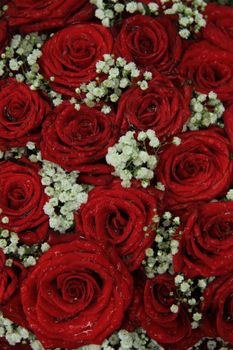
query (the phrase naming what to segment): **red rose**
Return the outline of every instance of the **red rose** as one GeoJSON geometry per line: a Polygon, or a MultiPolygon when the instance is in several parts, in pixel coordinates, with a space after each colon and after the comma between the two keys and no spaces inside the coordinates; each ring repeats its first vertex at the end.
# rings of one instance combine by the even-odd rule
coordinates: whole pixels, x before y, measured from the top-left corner
{"type": "Polygon", "coordinates": [[[166,206],[170,208],[178,205],[186,207],[192,203],[194,204],[200,201],[209,201],[224,194],[230,186],[231,175],[232,171],[232,162],[230,158],[230,153],[228,141],[223,135],[221,129],[217,128],[212,129],[186,132],[178,135],[182,141],[179,146],[173,145],[169,145],[160,153],[160,161],[158,165],[157,172],[158,181],[162,182],[165,186],[166,202],[166,206]]]}
{"type": "Polygon", "coordinates": [[[21,287],[21,296],[24,310],[31,329],[46,348],[56,347],[75,348],[87,344],[99,344],[121,326],[125,311],[129,305],[132,295],[132,277],[111,246],[104,250],[93,241],[77,240],[70,243],[55,246],[42,256],[32,272],[28,276],[21,287]]]}
{"type": "Polygon", "coordinates": [[[6,14],[10,27],[19,28],[21,32],[26,33],[38,31],[49,30],[63,27],[69,23],[75,23],[90,20],[93,16],[94,10],[94,6],[90,4],[88,0],[50,0],[52,1],[44,0],[14,0],[9,2],[8,9],[6,14]]]}
{"type": "Polygon", "coordinates": [[[19,286],[19,280],[23,277],[21,276],[25,277],[25,269],[21,263],[15,260],[13,260],[12,268],[5,265],[6,259],[6,258],[2,250],[0,248],[0,282],[1,280],[0,287],[0,303],[1,305],[6,303],[13,295],[15,293],[19,286]]]}
{"type": "Polygon", "coordinates": [[[22,308],[20,294],[19,296],[19,291],[20,285],[25,277],[26,277],[27,273],[26,269],[24,267],[18,260],[14,259],[11,267],[6,266],[6,257],[3,253],[1,249],[0,250],[0,299],[1,311],[5,317],[18,324],[24,327],[28,327],[22,308]]]}
{"type": "Polygon", "coordinates": [[[40,127],[49,110],[49,105],[41,97],[38,92],[31,90],[27,84],[19,83],[14,79],[7,79],[0,82],[1,91],[0,92],[0,150],[6,150],[12,147],[20,147],[25,146],[28,141],[32,141],[36,142],[40,140],[40,127]]]}
{"type": "Polygon", "coordinates": [[[176,65],[180,58],[182,51],[182,44],[181,39],[178,34],[176,26],[169,16],[162,16],[156,19],[142,15],[136,15],[129,18],[123,22],[122,28],[118,36],[117,35],[114,51],[117,56],[123,57],[128,61],[134,61],[138,67],[151,70],[155,69],[161,72],[170,72],[176,65]]]}
{"type": "Polygon", "coordinates": [[[229,346],[233,345],[233,273],[217,278],[211,283],[206,287],[204,294],[203,311],[206,316],[209,316],[209,331],[214,334],[209,336],[217,336],[221,337],[224,341],[231,343],[229,346]]]}
{"type": "Polygon", "coordinates": [[[1,54],[7,44],[9,40],[9,35],[7,31],[7,23],[4,19],[0,20],[0,52],[1,54]]]}
{"type": "Polygon", "coordinates": [[[212,45],[207,41],[204,40],[198,43],[195,43],[189,46],[184,55],[179,70],[185,77],[192,82],[197,91],[206,94],[212,91],[214,91],[222,101],[233,101],[233,53],[222,50],[212,45]]]}
{"type": "MultiPolygon", "coordinates": [[[[164,274],[162,275],[158,275],[152,279],[147,279],[144,289],[143,300],[143,304],[138,317],[139,317],[142,326],[150,337],[160,343],[165,344],[174,344],[191,336],[192,329],[191,328],[191,323],[187,311],[181,303],[177,313],[173,313],[170,309],[173,304],[177,304],[176,297],[176,290],[174,282],[174,277],[168,274],[164,274]]],[[[180,350],[188,349],[181,347],[180,350]]]]}
{"type": "Polygon", "coordinates": [[[224,125],[224,129],[226,133],[231,144],[231,147],[233,147],[233,104],[231,104],[225,111],[223,115],[224,125]]]}
{"type": "Polygon", "coordinates": [[[96,62],[103,59],[103,54],[109,54],[112,52],[113,40],[111,33],[108,29],[101,25],[90,23],[92,24],[79,24],[68,27],[58,32],[43,45],[42,52],[42,56],[40,60],[40,66],[43,74],[48,81],[50,77],[54,77],[54,81],[50,83],[51,87],[56,91],[64,95],[77,97],[77,94],[73,91],[82,84],[94,79],[97,75],[96,70],[96,62]]]}
{"type": "MultiPolygon", "coordinates": [[[[90,166],[91,164],[95,164],[105,156],[109,147],[116,143],[118,135],[118,127],[115,123],[115,117],[103,114],[99,110],[82,105],[80,111],[77,111],[69,102],[65,102],[54,110],[44,124],[42,133],[43,139],[41,145],[42,157],[60,165],[68,171],[77,170],[85,170],[85,165],[90,166]]],[[[92,165],[94,169],[96,166],[92,165]]]]}
{"type": "Polygon", "coordinates": [[[135,182],[131,188],[123,188],[118,180],[109,186],[103,187],[98,187],[94,189],[89,193],[88,202],[80,207],[76,215],[76,232],[88,239],[94,239],[103,242],[111,242],[116,248],[117,252],[131,270],[137,269],[140,265],[145,255],[145,249],[151,246],[154,238],[155,231],[151,229],[152,219],[158,206],[158,202],[160,195],[159,191],[156,192],[153,188],[143,189],[135,182]],[[143,230],[144,226],[149,226],[148,232],[143,230]]]}
{"type": "Polygon", "coordinates": [[[233,23],[233,11],[232,7],[220,5],[216,3],[212,3],[207,5],[205,12],[207,19],[207,24],[203,30],[203,37],[208,41],[214,45],[225,50],[229,51],[233,54],[233,29],[232,31],[233,23]]]}
{"type": "Polygon", "coordinates": [[[198,211],[190,215],[181,235],[179,238],[179,250],[173,259],[173,265],[175,272],[183,272],[188,278],[192,278],[196,276],[200,276],[207,277],[225,274],[233,270],[233,238],[232,234],[233,230],[233,201],[227,201],[225,202],[217,202],[204,204],[198,207],[198,211]]]}
{"type": "Polygon", "coordinates": [[[38,174],[39,168],[36,164],[31,163],[27,159],[21,158],[20,160],[10,161],[12,160],[0,162],[0,207],[2,210],[0,217],[1,219],[6,216],[9,220],[9,222],[5,224],[1,223],[1,226],[19,234],[21,240],[29,244],[35,243],[45,239],[47,234],[48,226],[48,217],[44,214],[43,207],[46,201],[47,197],[44,192],[41,182],[41,178],[38,174]]]}
{"type": "Polygon", "coordinates": [[[142,130],[153,129],[159,138],[167,137],[175,134],[181,131],[183,126],[190,116],[189,102],[190,104],[190,89],[187,85],[186,88],[177,88],[168,78],[156,75],[153,80],[149,82],[149,86],[147,90],[142,90],[138,87],[131,88],[123,94],[119,101],[117,115],[117,119],[122,126],[121,128],[124,134],[130,126],[138,130],[142,130]]]}

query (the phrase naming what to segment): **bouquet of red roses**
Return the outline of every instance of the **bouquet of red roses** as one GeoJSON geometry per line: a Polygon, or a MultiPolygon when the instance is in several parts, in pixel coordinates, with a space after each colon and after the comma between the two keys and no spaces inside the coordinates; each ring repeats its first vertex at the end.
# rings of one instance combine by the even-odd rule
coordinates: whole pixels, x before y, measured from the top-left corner
{"type": "Polygon", "coordinates": [[[118,1],[112,0],[1,0],[0,23],[0,349],[39,350],[47,349],[112,350],[189,350],[233,350],[233,83],[233,10],[230,6],[199,0],[118,1]]]}

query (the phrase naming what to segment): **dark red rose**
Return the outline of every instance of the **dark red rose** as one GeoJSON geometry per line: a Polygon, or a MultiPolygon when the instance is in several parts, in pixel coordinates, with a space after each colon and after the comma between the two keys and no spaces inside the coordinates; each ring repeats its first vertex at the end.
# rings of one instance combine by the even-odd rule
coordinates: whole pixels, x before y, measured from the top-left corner
{"type": "Polygon", "coordinates": [[[21,295],[24,311],[31,328],[38,338],[46,348],[56,347],[75,348],[88,344],[99,344],[121,326],[124,314],[132,298],[133,285],[131,276],[126,268],[111,246],[104,250],[93,241],[77,240],[73,242],[55,246],[42,256],[32,272],[28,276],[21,287],[21,295]]]}
{"type": "Polygon", "coordinates": [[[134,61],[138,67],[150,70],[154,70],[155,69],[161,72],[170,72],[177,64],[181,56],[182,50],[182,44],[180,36],[178,34],[176,26],[169,16],[164,16],[154,19],[154,18],[142,15],[136,15],[129,18],[123,22],[122,28],[116,40],[114,51],[117,56],[123,57],[128,61],[134,61]]]}
{"type": "Polygon", "coordinates": [[[158,201],[161,199],[161,193],[152,188],[145,190],[136,182],[129,188],[122,188],[120,181],[115,181],[109,186],[100,186],[92,190],[89,194],[87,203],[81,206],[76,215],[76,232],[88,239],[93,239],[103,242],[109,242],[115,246],[117,251],[120,256],[131,270],[137,269],[140,265],[145,255],[145,249],[151,246],[155,235],[155,231],[151,229],[152,219],[159,205],[158,201]],[[143,230],[144,226],[149,226],[148,232],[143,230]]]}
{"type": "Polygon", "coordinates": [[[233,53],[222,50],[205,40],[198,43],[195,43],[189,46],[184,55],[179,68],[181,73],[185,77],[192,83],[197,91],[206,94],[212,91],[216,93],[221,100],[229,102],[233,100],[233,53]]]}
{"type": "MultiPolygon", "coordinates": [[[[174,344],[186,338],[190,337],[192,332],[190,319],[187,311],[181,303],[177,313],[173,313],[170,309],[173,304],[177,304],[176,297],[176,290],[173,276],[168,274],[164,274],[162,275],[158,275],[152,279],[147,279],[144,289],[143,300],[143,304],[139,316],[142,326],[150,337],[163,344],[174,344]]],[[[179,349],[183,350],[184,348],[179,349]]]]}
{"type": "Polygon", "coordinates": [[[229,346],[233,345],[233,273],[220,277],[217,277],[214,281],[207,286],[204,293],[203,312],[207,318],[209,315],[209,324],[207,330],[209,327],[209,332],[212,333],[214,337],[219,336],[225,341],[230,343],[229,346]]]}
{"type": "Polygon", "coordinates": [[[28,85],[18,82],[14,79],[7,79],[0,82],[0,150],[6,150],[12,147],[20,147],[25,146],[28,141],[38,142],[40,138],[41,125],[49,110],[49,104],[43,100],[39,93],[30,89],[28,85]]]}
{"type": "Polygon", "coordinates": [[[216,127],[208,130],[192,131],[186,132],[182,134],[178,134],[181,140],[180,146],[173,145],[169,145],[160,153],[160,161],[158,165],[157,172],[158,181],[162,182],[165,186],[166,207],[182,206],[187,207],[201,201],[209,201],[225,193],[230,185],[232,169],[232,163],[230,156],[229,144],[221,129],[216,127]]]}
{"type": "Polygon", "coordinates": [[[19,286],[19,282],[23,275],[24,278],[26,273],[25,269],[21,263],[14,259],[11,267],[5,266],[6,258],[2,250],[0,248],[0,303],[1,305],[6,303],[13,295],[16,291],[19,286]]]}
{"type": "Polygon", "coordinates": [[[203,37],[208,41],[214,45],[225,50],[229,51],[233,54],[233,10],[230,6],[226,6],[220,5],[216,3],[209,3],[206,8],[205,13],[207,17],[207,25],[203,29],[203,37]]]}
{"type": "Polygon", "coordinates": [[[3,253],[0,248],[0,299],[1,311],[5,317],[18,324],[22,326],[27,328],[28,325],[25,319],[24,313],[22,309],[21,300],[19,292],[20,285],[27,274],[25,267],[17,260],[13,259],[12,265],[13,266],[9,267],[5,265],[6,261],[6,257],[3,253]]]}
{"type": "MultiPolygon", "coordinates": [[[[95,164],[105,156],[109,147],[113,145],[117,140],[119,130],[115,122],[115,116],[104,115],[100,110],[82,105],[79,112],[69,102],[65,102],[54,110],[44,124],[42,133],[43,139],[41,145],[42,157],[60,165],[68,171],[77,170],[85,170],[85,164],[88,168],[92,164],[95,164]]],[[[95,173],[95,166],[93,165],[93,172],[95,173]]]]}
{"type": "Polygon", "coordinates": [[[0,52],[1,54],[7,44],[9,40],[9,35],[7,31],[7,24],[6,20],[2,19],[1,21],[0,19],[0,52]]]}
{"type": "Polygon", "coordinates": [[[103,55],[112,53],[113,39],[110,30],[101,25],[92,23],[90,24],[79,24],[68,27],[58,32],[51,38],[44,43],[42,50],[42,56],[39,63],[43,74],[47,80],[54,76],[54,81],[49,83],[55,91],[65,95],[78,97],[74,90],[82,84],[94,79],[97,75],[96,70],[96,62],[103,59],[103,55]]]}
{"type": "Polygon", "coordinates": [[[189,102],[190,104],[190,89],[187,85],[185,88],[177,88],[168,78],[156,75],[153,80],[149,82],[149,86],[147,90],[142,90],[138,87],[131,88],[123,94],[119,101],[117,115],[117,120],[122,126],[121,128],[124,134],[130,126],[138,130],[142,130],[153,129],[158,137],[161,138],[168,137],[182,131],[182,127],[188,119],[190,115],[189,102]]]}
{"type": "Polygon", "coordinates": [[[84,22],[91,19],[94,13],[94,6],[90,4],[90,2],[86,0],[50,0],[52,1],[44,0],[14,0],[9,2],[6,15],[8,19],[9,25],[11,27],[20,29],[21,32],[25,33],[55,29],[63,27],[68,24],[71,24],[79,22],[84,22]]]}
{"type": "Polygon", "coordinates": [[[198,207],[198,211],[190,215],[184,228],[181,236],[179,236],[179,250],[173,259],[173,265],[175,272],[183,272],[188,278],[192,278],[196,276],[210,277],[211,276],[218,276],[233,271],[233,201],[225,201],[223,202],[216,202],[204,204],[198,207]]]}
{"type": "Polygon", "coordinates": [[[42,186],[40,176],[38,175],[39,167],[35,164],[31,163],[27,159],[21,158],[20,160],[12,161],[11,160],[0,163],[0,207],[2,211],[0,215],[1,220],[5,216],[9,218],[9,222],[5,224],[1,223],[1,226],[19,234],[21,240],[28,244],[32,244],[44,240],[47,234],[48,226],[48,217],[44,214],[43,207],[47,199],[42,186]]]}
{"type": "Polygon", "coordinates": [[[224,125],[224,129],[226,133],[231,144],[231,147],[233,147],[233,104],[232,104],[228,107],[227,107],[223,115],[224,125]]]}

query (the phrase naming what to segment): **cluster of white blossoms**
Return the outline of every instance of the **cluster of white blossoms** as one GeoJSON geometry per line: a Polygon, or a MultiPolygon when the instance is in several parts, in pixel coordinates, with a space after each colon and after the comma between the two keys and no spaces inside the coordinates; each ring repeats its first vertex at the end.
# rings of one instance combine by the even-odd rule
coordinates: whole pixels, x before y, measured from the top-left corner
{"type": "Polygon", "coordinates": [[[183,274],[177,274],[174,279],[177,292],[177,296],[176,297],[177,303],[172,305],[170,309],[173,313],[177,313],[179,310],[179,306],[181,302],[189,306],[188,311],[192,316],[192,321],[191,325],[193,329],[199,328],[199,323],[202,319],[202,315],[199,311],[199,306],[200,302],[204,300],[203,293],[208,284],[213,281],[215,277],[206,278],[198,279],[200,278],[190,279],[186,279],[183,274]]]}
{"type": "MultiPolygon", "coordinates": [[[[177,232],[180,221],[179,217],[175,217],[173,218],[171,212],[165,212],[160,220],[159,219],[160,224],[158,228],[154,223],[148,227],[144,227],[145,232],[152,228],[156,231],[156,237],[155,235],[153,246],[145,250],[146,257],[142,263],[145,273],[148,278],[154,278],[156,274],[162,274],[166,272],[173,274],[173,270],[172,265],[173,261],[173,257],[178,251],[179,242],[175,239],[173,237],[177,232]]],[[[153,223],[157,221],[152,219],[153,223]]],[[[179,233],[182,234],[182,232],[179,233]]]]}
{"type": "Polygon", "coordinates": [[[5,337],[8,343],[13,346],[20,343],[29,343],[32,349],[35,350],[44,350],[44,349],[40,342],[36,339],[34,335],[26,329],[22,327],[17,325],[10,320],[4,317],[2,313],[0,311],[0,337],[5,337]]]}
{"type": "MultiPolygon", "coordinates": [[[[134,62],[127,62],[124,58],[120,57],[114,58],[114,54],[103,54],[103,60],[97,61],[96,66],[96,73],[102,77],[104,75],[106,79],[101,79],[98,75],[95,80],[91,81],[87,84],[82,84],[75,90],[80,99],[84,102],[87,106],[92,107],[97,103],[101,101],[109,102],[114,103],[118,101],[124,89],[134,84],[139,86],[143,90],[148,89],[148,81],[152,79],[152,73],[148,71],[144,72],[142,80],[139,80],[141,75],[142,75],[134,62]],[[83,98],[83,94],[85,97],[83,98]]],[[[104,105],[101,112],[108,114],[111,110],[110,106],[104,105]]],[[[75,108],[79,109],[80,107],[78,103],[76,103],[75,108]]],[[[72,101],[75,103],[75,100],[72,101]]]]}
{"type": "Polygon", "coordinates": [[[0,160],[2,159],[6,160],[12,158],[16,159],[20,159],[25,153],[26,149],[25,147],[14,147],[7,151],[1,151],[0,149],[0,160]]]}
{"type": "Polygon", "coordinates": [[[45,82],[43,76],[39,72],[40,66],[39,68],[38,59],[42,56],[41,48],[44,42],[47,38],[46,34],[39,35],[36,31],[35,33],[30,33],[23,37],[19,34],[14,35],[10,43],[0,57],[0,77],[4,78],[7,76],[11,77],[15,77],[18,82],[24,82],[31,86],[31,90],[41,89],[45,89],[45,82]]]}
{"type": "Polygon", "coordinates": [[[188,39],[192,32],[196,33],[200,31],[200,29],[206,25],[206,20],[203,14],[205,10],[206,5],[206,1],[202,0],[184,0],[186,1],[180,0],[161,0],[161,4],[164,5],[164,14],[178,14],[178,20],[180,28],[179,35],[184,39],[188,39]],[[172,1],[172,6],[166,9],[165,4],[168,3],[170,4],[172,1]]]}
{"type": "Polygon", "coordinates": [[[103,26],[109,27],[122,18],[122,13],[127,12],[131,14],[138,13],[151,16],[158,16],[161,11],[165,14],[177,14],[180,28],[179,33],[182,38],[188,39],[193,31],[195,33],[200,31],[200,29],[206,25],[206,20],[203,14],[207,3],[203,0],[188,0],[184,1],[180,0],[161,0],[161,9],[155,1],[151,1],[148,5],[142,2],[130,1],[122,1],[112,0],[108,1],[104,0],[90,0],[90,2],[96,6],[95,16],[102,21],[103,26]],[[168,7],[165,5],[168,4],[168,7]]]}
{"type": "Polygon", "coordinates": [[[108,164],[113,166],[115,170],[112,174],[119,177],[122,181],[121,183],[123,187],[130,187],[132,179],[140,180],[143,187],[147,187],[154,176],[154,169],[156,168],[157,162],[156,149],[160,146],[160,142],[154,131],[150,129],[145,132],[143,131],[139,132],[137,136],[135,131],[129,131],[123,136],[121,136],[117,143],[112,147],[109,148],[106,156],[106,160],[108,164]],[[152,155],[147,152],[149,147],[155,153],[152,155]]]}
{"type": "Polygon", "coordinates": [[[227,345],[227,344],[224,340],[219,337],[215,338],[217,339],[203,337],[192,347],[191,347],[186,350],[199,350],[201,345],[204,344],[206,344],[206,348],[209,350],[216,350],[214,349],[221,350],[231,350],[227,345]]]}
{"type": "Polygon", "coordinates": [[[197,92],[194,92],[194,96],[191,100],[190,107],[191,112],[191,116],[186,126],[190,130],[197,130],[208,127],[213,124],[217,124],[222,127],[224,126],[220,121],[221,118],[225,110],[223,103],[217,98],[217,94],[210,91],[208,95],[197,92]]]}
{"type": "Polygon", "coordinates": [[[12,267],[13,259],[19,259],[26,268],[35,265],[40,255],[46,252],[51,246],[46,242],[39,244],[35,244],[31,246],[24,244],[20,243],[19,237],[17,233],[8,231],[10,230],[0,228],[0,247],[5,255],[7,255],[6,266],[12,267]]]}
{"type": "Polygon", "coordinates": [[[44,206],[44,211],[49,217],[49,226],[60,233],[64,233],[74,225],[74,212],[80,208],[81,204],[86,203],[88,198],[88,191],[90,190],[90,186],[76,183],[79,175],[78,171],[67,172],[58,165],[49,161],[43,160],[42,163],[42,168],[39,173],[41,177],[41,181],[45,188],[45,192],[50,198],[48,202],[44,206]]]}
{"type": "Polygon", "coordinates": [[[132,14],[137,12],[143,15],[158,15],[158,11],[159,7],[155,2],[150,2],[148,5],[142,2],[138,2],[127,0],[128,1],[108,0],[90,0],[90,2],[96,6],[95,15],[101,21],[103,26],[109,27],[113,25],[116,20],[120,19],[123,12],[127,12],[132,14]]]}
{"type": "MultiPolygon", "coordinates": [[[[164,348],[159,345],[155,340],[151,340],[146,334],[146,332],[142,329],[140,328],[135,330],[135,332],[129,332],[126,330],[122,329],[114,334],[103,342],[103,344],[98,348],[95,349],[97,350],[152,350],[164,350],[164,348]]],[[[88,348],[84,350],[92,350],[87,347],[88,348]]]]}

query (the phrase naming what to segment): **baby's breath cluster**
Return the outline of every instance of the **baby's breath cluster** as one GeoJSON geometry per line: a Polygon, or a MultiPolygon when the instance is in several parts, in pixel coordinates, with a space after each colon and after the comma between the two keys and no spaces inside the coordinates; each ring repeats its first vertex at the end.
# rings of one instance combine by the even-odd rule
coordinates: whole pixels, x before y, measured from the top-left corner
{"type": "Polygon", "coordinates": [[[119,141],[114,146],[109,148],[106,156],[106,160],[108,164],[112,165],[116,170],[112,174],[121,178],[123,187],[130,187],[133,178],[141,181],[142,186],[146,187],[150,184],[150,180],[154,177],[154,170],[157,164],[157,159],[155,151],[160,145],[160,141],[156,136],[154,131],[149,129],[145,132],[143,131],[139,132],[137,136],[135,131],[128,131],[125,135],[120,137],[119,141]],[[154,151],[154,155],[150,155],[148,152],[148,145],[154,151]]]}
{"type": "MultiPolygon", "coordinates": [[[[151,248],[146,249],[146,257],[142,263],[144,267],[145,272],[148,278],[154,278],[156,274],[162,274],[168,271],[168,272],[173,273],[172,265],[173,257],[177,252],[179,243],[178,241],[172,238],[177,232],[178,226],[180,225],[180,221],[179,217],[172,217],[172,214],[169,212],[165,212],[160,220],[160,224],[158,229],[156,225],[152,224],[150,228],[154,229],[156,232],[156,234],[153,245],[151,248]]],[[[148,231],[148,227],[144,227],[144,231],[148,231]]],[[[179,233],[182,234],[182,232],[179,233]]]]}
{"type": "Polygon", "coordinates": [[[152,340],[147,336],[145,331],[142,329],[136,329],[135,332],[129,332],[123,329],[122,328],[119,332],[115,333],[110,337],[104,341],[99,350],[137,350],[135,349],[142,350],[164,350],[164,348],[159,345],[156,341],[152,340]]]}
{"type": "MultiPolygon", "coordinates": [[[[124,89],[132,85],[133,83],[138,85],[143,90],[148,89],[148,81],[152,79],[152,72],[145,72],[143,75],[142,80],[140,80],[141,76],[140,70],[139,70],[134,62],[127,63],[125,59],[121,57],[115,58],[113,54],[103,54],[103,60],[99,60],[96,64],[96,72],[98,75],[95,80],[92,81],[87,84],[82,84],[75,90],[80,100],[80,97],[87,106],[92,107],[97,103],[103,101],[113,103],[117,102],[122,93],[124,89]],[[105,79],[100,79],[99,75],[101,76],[105,75],[105,79]],[[84,95],[84,99],[81,97],[84,95]]],[[[110,107],[105,105],[101,111],[107,114],[111,111],[110,107]]],[[[78,104],[74,104],[77,109],[79,108],[78,104]]]]}
{"type": "Polygon", "coordinates": [[[30,345],[33,350],[44,350],[44,349],[40,342],[36,339],[34,335],[26,329],[22,327],[17,325],[10,320],[4,317],[2,313],[0,311],[0,337],[5,337],[9,344],[13,346],[20,343],[29,343],[30,345]]]}
{"type": "Polygon", "coordinates": [[[224,340],[219,337],[218,337],[215,339],[206,337],[202,337],[193,347],[191,347],[186,350],[199,350],[201,345],[206,344],[206,348],[209,350],[216,350],[214,349],[223,350],[231,350],[230,346],[229,348],[226,342],[224,342],[224,340]]]}
{"type": "Polygon", "coordinates": [[[1,151],[0,149],[0,160],[6,160],[11,158],[20,159],[24,154],[25,156],[26,148],[24,147],[14,147],[7,151],[1,151]]]}
{"type": "Polygon", "coordinates": [[[142,2],[137,2],[128,0],[124,1],[110,0],[111,1],[105,0],[90,0],[90,2],[96,6],[95,16],[102,21],[103,26],[109,27],[113,25],[116,20],[120,20],[123,12],[127,12],[132,14],[136,12],[143,14],[152,15],[158,15],[158,11],[159,7],[155,2],[150,2],[149,4],[145,4],[142,2]]]}
{"type": "Polygon", "coordinates": [[[7,266],[11,266],[14,258],[19,259],[23,264],[26,268],[35,265],[40,255],[46,252],[50,247],[48,243],[46,242],[39,244],[35,244],[31,246],[24,244],[20,243],[19,237],[17,233],[11,232],[9,230],[0,228],[0,247],[4,253],[7,257],[6,264],[7,266]]]}
{"type": "Polygon", "coordinates": [[[90,186],[78,184],[77,181],[79,173],[77,171],[67,172],[57,164],[44,160],[43,159],[42,168],[39,173],[42,177],[41,181],[45,188],[45,192],[50,198],[44,207],[44,211],[49,217],[49,223],[50,227],[59,232],[64,233],[74,225],[74,213],[81,205],[87,201],[88,197],[88,193],[90,186]]]}
{"type": "Polygon", "coordinates": [[[217,98],[217,94],[211,91],[208,95],[196,92],[195,91],[194,96],[191,100],[190,108],[191,110],[191,117],[186,127],[191,130],[197,130],[208,127],[213,124],[217,124],[220,126],[224,126],[219,122],[225,110],[223,103],[217,98]]]}
{"type": "Polygon", "coordinates": [[[171,3],[172,1],[172,6],[167,9],[164,9],[164,14],[177,14],[179,19],[178,20],[180,28],[179,33],[182,38],[187,39],[189,38],[192,32],[196,33],[200,31],[200,29],[206,25],[206,21],[203,14],[206,6],[206,1],[202,0],[184,0],[186,1],[178,0],[161,0],[161,4],[165,5],[167,3],[171,3]]]}
{"type": "Polygon", "coordinates": [[[41,48],[43,44],[47,37],[45,34],[40,35],[35,32],[34,33],[30,33],[23,37],[19,34],[14,35],[10,43],[0,57],[0,77],[4,78],[8,76],[16,78],[18,82],[25,82],[30,85],[32,90],[41,89],[45,89],[45,82],[42,75],[39,72],[39,68],[38,59],[42,56],[41,48]]]}
{"type": "Polygon", "coordinates": [[[202,319],[202,315],[199,310],[199,306],[200,302],[204,300],[203,293],[208,284],[214,280],[214,277],[198,279],[199,278],[191,279],[186,279],[183,274],[178,274],[174,277],[176,288],[176,297],[177,303],[171,306],[171,311],[177,314],[179,307],[180,303],[188,305],[188,311],[192,316],[192,320],[193,320],[191,324],[193,329],[199,328],[199,323],[202,319]]]}

